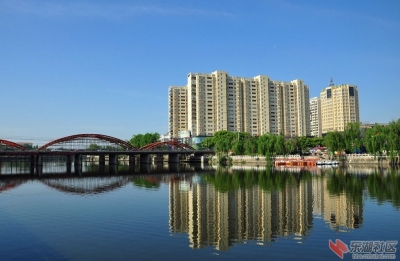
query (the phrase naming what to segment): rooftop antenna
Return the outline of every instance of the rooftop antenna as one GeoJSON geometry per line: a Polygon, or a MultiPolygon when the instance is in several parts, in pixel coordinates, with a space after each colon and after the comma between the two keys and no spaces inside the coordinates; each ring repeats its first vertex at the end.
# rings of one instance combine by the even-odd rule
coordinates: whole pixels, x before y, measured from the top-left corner
{"type": "Polygon", "coordinates": [[[333,80],[332,76],[330,79],[330,83],[329,86],[334,86],[333,80]]]}

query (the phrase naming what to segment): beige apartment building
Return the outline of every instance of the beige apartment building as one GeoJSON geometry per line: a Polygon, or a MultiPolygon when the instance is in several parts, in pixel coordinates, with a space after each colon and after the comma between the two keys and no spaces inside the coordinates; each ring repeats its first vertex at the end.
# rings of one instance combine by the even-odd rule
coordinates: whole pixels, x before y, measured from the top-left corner
{"type": "Polygon", "coordinates": [[[312,97],[314,98],[310,98],[310,128],[311,136],[317,137],[321,137],[322,135],[321,113],[321,105],[320,98],[318,97],[312,97]]]}
{"type": "Polygon", "coordinates": [[[267,76],[257,76],[253,78],[231,76],[225,71],[216,71],[210,74],[188,73],[187,86],[171,86],[169,90],[169,132],[172,137],[177,137],[178,132],[184,130],[190,130],[193,136],[212,136],[216,131],[223,130],[235,132],[247,132],[257,136],[265,133],[282,134],[286,136],[303,136],[310,135],[309,96],[309,88],[300,80],[295,80],[290,82],[274,81],[267,76]]]}
{"type": "Polygon", "coordinates": [[[322,134],[332,131],[344,131],[347,124],[360,121],[359,110],[359,99],[358,88],[354,85],[344,84],[335,86],[335,85],[330,86],[322,90],[320,95],[321,105],[321,114],[322,130],[322,134]]]}

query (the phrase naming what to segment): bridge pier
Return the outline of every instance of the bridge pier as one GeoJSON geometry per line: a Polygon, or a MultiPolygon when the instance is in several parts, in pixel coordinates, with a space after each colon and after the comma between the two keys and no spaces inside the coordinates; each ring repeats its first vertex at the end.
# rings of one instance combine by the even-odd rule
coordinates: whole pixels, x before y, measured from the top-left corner
{"type": "Polygon", "coordinates": [[[132,166],[135,164],[135,156],[133,155],[129,155],[129,166],[133,165],[132,166]]]}
{"type": "Polygon", "coordinates": [[[177,174],[180,170],[180,165],[176,163],[170,163],[172,164],[168,164],[169,172],[177,172],[177,174]]]}
{"type": "Polygon", "coordinates": [[[104,174],[106,172],[106,168],[105,165],[99,165],[99,169],[98,173],[100,174],[104,174]]]}
{"type": "Polygon", "coordinates": [[[67,163],[66,167],[67,169],[67,174],[71,174],[72,172],[72,164],[71,163],[67,163]]]}
{"type": "Polygon", "coordinates": [[[76,163],[74,166],[74,173],[80,176],[82,175],[82,165],[80,164],[77,165],[76,163]]]}
{"type": "Polygon", "coordinates": [[[34,155],[30,155],[30,174],[33,175],[34,175],[35,171],[35,157],[34,155]]]}
{"type": "Polygon", "coordinates": [[[148,164],[140,164],[140,173],[151,173],[150,165],[148,164]]]}
{"type": "Polygon", "coordinates": [[[152,163],[150,161],[150,154],[140,154],[140,164],[148,164],[152,163]]]}
{"type": "Polygon", "coordinates": [[[113,175],[118,173],[118,166],[115,164],[110,164],[109,167],[109,174],[112,174],[113,175]]]}
{"type": "Polygon", "coordinates": [[[173,153],[169,154],[168,158],[168,162],[171,163],[180,163],[180,154],[176,153],[172,154],[173,153]]]}
{"type": "Polygon", "coordinates": [[[82,154],[75,154],[74,159],[74,163],[76,169],[76,166],[81,166],[82,162],[82,154]]]}
{"type": "Polygon", "coordinates": [[[101,166],[105,166],[105,155],[99,155],[99,165],[101,166]]]}
{"type": "Polygon", "coordinates": [[[74,157],[74,155],[67,155],[67,159],[66,163],[67,171],[68,174],[71,174],[72,170],[72,164],[74,157]]]}
{"type": "Polygon", "coordinates": [[[118,155],[114,153],[113,154],[109,154],[109,163],[110,167],[112,165],[118,165],[118,155]]]}
{"type": "Polygon", "coordinates": [[[36,166],[42,166],[43,164],[42,159],[42,155],[38,154],[36,157],[35,164],[36,162],[36,166]]]}
{"type": "Polygon", "coordinates": [[[43,165],[36,165],[36,175],[41,176],[43,172],[43,165]]]}

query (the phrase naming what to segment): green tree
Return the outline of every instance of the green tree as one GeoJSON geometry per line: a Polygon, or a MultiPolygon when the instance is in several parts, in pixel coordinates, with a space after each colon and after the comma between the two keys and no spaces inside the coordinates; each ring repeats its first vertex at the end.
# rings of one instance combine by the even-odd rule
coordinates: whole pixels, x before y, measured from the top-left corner
{"type": "Polygon", "coordinates": [[[90,144],[88,148],[88,150],[95,151],[102,149],[100,148],[102,147],[96,144],[90,144]]]}
{"type": "Polygon", "coordinates": [[[275,137],[274,152],[274,154],[279,155],[283,155],[287,154],[287,148],[285,139],[283,135],[279,135],[275,137]]]}
{"type": "Polygon", "coordinates": [[[343,136],[344,144],[347,152],[349,152],[354,153],[356,150],[359,151],[361,147],[362,143],[360,128],[360,123],[358,122],[354,122],[356,123],[348,123],[344,131],[343,136]]]}
{"type": "Polygon", "coordinates": [[[327,147],[329,151],[333,152],[337,151],[341,151],[345,149],[345,144],[344,139],[342,133],[336,131],[334,132],[328,132],[324,140],[327,147]]]}
{"type": "Polygon", "coordinates": [[[395,160],[395,157],[399,155],[400,151],[400,119],[396,120],[398,121],[391,121],[387,127],[387,148],[392,162],[396,161],[395,160]]]}
{"type": "Polygon", "coordinates": [[[215,150],[218,152],[228,153],[228,151],[232,149],[232,144],[237,137],[238,136],[234,133],[223,130],[222,131],[218,131],[214,133],[215,150]]]}
{"type": "Polygon", "coordinates": [[[158,141],[160,138],[160,137],[159,133],[155,132],[155,133],[137,134],[132,136],[132,137],[129,142],[134,146],[134,147],[139,148],[151,143],[158,141]]]}
{"type": "Polygon", "coordinates": [[[215,142],[213,137],[208,137],[204,139],[201,144],[201,147],[206,148],[211,148],[215,146],[215,142]]]}
{"type": "Polygon", "coordinates": [[[262,135],[258,138],[258,153],[267,157],[269,157],[275,155],[275,146],[276,136],[272,134],[267,133],[262,135]]]}
{"type": "Polygon", "coordinates": [[[287,154],[293,154],[297,152],[297,146],[298,146],[297,144],[298,140],[294,138],[293,138],[286,140],[286,141],[285,145],[287,154]]]}
{"type": "Polygon", "coordinates": [[[245,139],[244,144],[244,153],[247,155],[253,155],[257,153],[257,148],[258,150],[257,143],[258,138],[251,135],[252,134],[246,133],[245,137],[243,138],[245,139]]]}
{"type": "Polygon", "coordinates": [[[387,147],[387,137],[385,131],[385,127],[381,125],[377,124],[375,126],[371,128],[366,131],[365,144],[368,152],[374,154],[375,157],[377,154],[381,154],[387,147]]]}

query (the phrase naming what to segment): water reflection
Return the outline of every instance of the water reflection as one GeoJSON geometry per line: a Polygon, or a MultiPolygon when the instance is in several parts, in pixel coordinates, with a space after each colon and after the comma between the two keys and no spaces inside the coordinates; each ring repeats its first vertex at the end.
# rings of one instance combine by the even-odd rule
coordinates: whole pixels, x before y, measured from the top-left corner
{"type": "Polygon", "coordinates": [[[275,237],[291,235],[300,240],[307,235],[309,230],[312,226],[312,184],[310,176],[303,179],[284,172],[280,173],[268,170],[260,172],[252,171],[233,171],[220,169],[213,174],[203,176],[203,182],[194,182],[189,186],[176,182],[170,184],[170,224],[172,232],[189,233],[190,247],[199,248],[207,246],[214,246],[219,250],[227,250],[233,243],[255,240],[262,244],[274,241],[275,237]]]}
{"type": "Polygon", "coordinates": [[[42,179],[41,182],[52,188],[53,188],[65,193],[80,194],[95,194],[102,193],[116,189],[122,187],[130,182],[130,178],[126,176],[117,176],[115,177],[89,177],[75,178],[77,177],[69,178],[56,178],[42,179]]]}
{"type": "Polygon", "coordinates": [[[214,247],[219,250],[226,250],[236,243],[246,243],[253,240],[260,245],[270,245],[283,237],[293,239],[300,243],[306,239],[314,228],[314,219],[319,218],[324,220],[330,229],[336,232],[349,232],[355,229],[363,229],[364,218],[364,202],[368,197],[380,203],[390,202],[397,210],[400,205],[400,177],[398,169],[326,168],[306,169],[302,168],[278,169],[273,167],[219,168],[215,170],[201,165],[122,165],[114,166],[90,164],[83,164],[79,170],[68,171],[63,164],[47,162],[42,175],[28,175],[25,170],[30,167],[23,162],[19,168],[14,164],[2,164],[2,171],[0,177],[0,194],[16,188],[30,180],[37,180],[49,187],[66,194],[85,195],[95,195],[112,191],[132,184],[134,189],[140,188],[152,192],[159,191],[163,185],[169,188],[169,229],[171,233],[183,233],[188,235],[189,240],[188,245],[192,248],[214,247]]]}
{"type": "Polygon", "coordinates": [[[400,178],[397,170],[391,170],[389,175],[383,175],[379,172],[368,175],[343,169],[322,169],[292,171],[294,169],[280,170],[266,168],[262,171],[248,170],[217,169],[215,174],[202,175],[202,182],[175,181],[170,183],[170,226],[171,232],[189,234],[190,247],[195,248],[214,246],[219,250],[226,250],[236,242],[244,243],[248,240],[256,240],[260,244],[268,244],[279,237],[290,237],[301,242],[313,227],[313,218],[323,218],[332,230],[339,232],[347,232],[362,227],[364,219],[363,213],[364,197],[367,192],[371,190],[370,196],[382,201],[391,201],[396,208],[399,204],[400,178]]]}

